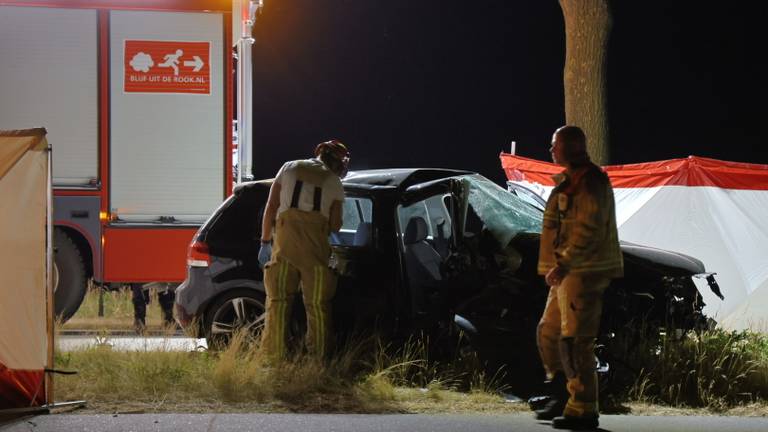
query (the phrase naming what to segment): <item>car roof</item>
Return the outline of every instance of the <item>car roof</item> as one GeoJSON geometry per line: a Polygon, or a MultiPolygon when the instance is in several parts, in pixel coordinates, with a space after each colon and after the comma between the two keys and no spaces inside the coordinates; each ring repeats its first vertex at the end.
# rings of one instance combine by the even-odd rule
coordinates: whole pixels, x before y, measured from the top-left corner
{"type": "MultiPolygon", "coordinates": [[[[456,176],[475,174],[474,172],[463,170],[439,168],[393,168],[391,169],[376,169],[351,171],[341,180],[345,188],[364,189],[405,189],[413,185],[456,176]]],[[[275,179],[264,179],[262,180],[245,182],[235,186],[235,193],[242,189],[249,189],[253,187],[269,187],[275,179]]]]}
{"type": "Polygon", "coordinates": [[[394,168],[392,169],[381,169],[350,171],[342,181],[345,187],[349,186],[365,188],[400,188],[404,189],[412,185],[460,175],[475,174],[472,172],[463,170],[436,168],[394,168]]]}
{"type": "Polygon", "coordinates": [[[269,188],[274,181],[274,177],[270,179],[264,179],[260,180],[243,182],[235,185],[233,189],[233,194],[238,194],[242,190],[251,189],[257,187],[264,187],[269,188]]]}

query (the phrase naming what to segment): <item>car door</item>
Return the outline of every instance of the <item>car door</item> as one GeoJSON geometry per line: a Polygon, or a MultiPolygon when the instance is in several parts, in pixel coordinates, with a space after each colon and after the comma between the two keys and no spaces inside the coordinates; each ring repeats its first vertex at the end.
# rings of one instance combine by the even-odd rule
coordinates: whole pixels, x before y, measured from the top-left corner
{"type": "Polygon", "coordinates": [[[457,178],[448,178],[410,186],[403,194],[396,208],[397,248],[401,258],[403,286],[407,289],[412,318],[415,327],[428,328],[439,322],[451,320],[456,298],[455,276],[448,270],[460,246],[457,234],[463,219],[462,203],[464,199],[462,182],[457,178]]]}
{"type": "Polygon", "coordinates": [[[378,200],[374,194],[358,193],[347,191],[343,207],[343,225],[338,233],[332,233],[330,239],[333,252],[330,265],[335,271],[338,279],[337,290],[334,300],[334,319],[337,332],[346,333],[362,330],[368,330],[375,326],[386,331],[395,315],[392,311],[393,306],[392,295],[394,282],[392,276],[393,263],[392,254],[388,253],[387,236],[382,230],[381,216],[383,203],[378,200]]]}

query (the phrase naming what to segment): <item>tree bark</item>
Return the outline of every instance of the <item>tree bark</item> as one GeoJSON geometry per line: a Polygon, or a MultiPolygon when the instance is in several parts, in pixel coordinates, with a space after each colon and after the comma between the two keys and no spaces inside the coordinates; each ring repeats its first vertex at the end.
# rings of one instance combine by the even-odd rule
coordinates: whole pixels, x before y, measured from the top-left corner
{"type": "Polygon", "coordinates": [[[564,71],[565,111],[567,124],[578,126],[583,129],[587,137],[588,150],[593,161],[603,166],[609,162],[610,156],[606,102],[606,60],[607,44],[612,22],[607,0],[559,0],[564,17],[566,41],[566,55],[564,71]]]}

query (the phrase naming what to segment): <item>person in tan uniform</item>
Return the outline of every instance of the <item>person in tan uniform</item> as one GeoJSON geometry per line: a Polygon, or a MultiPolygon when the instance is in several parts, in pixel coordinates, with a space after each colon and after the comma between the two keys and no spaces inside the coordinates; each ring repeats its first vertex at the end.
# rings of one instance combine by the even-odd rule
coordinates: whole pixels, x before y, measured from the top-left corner
{"type": "Polygon", "coordinates": [[[563,126],[554,133],[550,150],[553,162],[564,167],[564,171],[554,177],[556,185],[548,199],[544,213],[538,269],[550,287],[546,306],[538,326],[537,341],[543,365],[550,381],[563,372],[567,383],[567,401],[555,397],[542,409],[536,411],[536,419],[552,420],[552,427],[560,429],[592,429],[598,427],[598,390],[594,344],[599,328],[602,311],[603,293],[613,278],[623,277],[623,260],[618,239],[613,191],[607,176],[601,169],[590,161],[586,148],[586,137],[580,128],[573,126],[563,126]]]}
{"type": "Polygon", "coordinates": [[[335,275],[329,268],[329,260],[331,253],[329,238],[330,232],[337,232],[342,224],[342,208],[344,193],[340,179],[346,174],[350,154],[345,145],[338,141],[333,140],[319,144],[315,150],[315,158],[287,162],[280,169],[271,187],[267,205],[264,212],[259,262],[264,268],[264,281],[266,293],[266,320],[262,335],[262,348],[269,359],[280,360],[286,355],[287,326],[290,321],[293,298],[298,293],[300,284],[307,317],[306,345],[309,353],[322,359],[328,353],[331,340],[331,301],[335,293],[336,283],[335,275]]]}

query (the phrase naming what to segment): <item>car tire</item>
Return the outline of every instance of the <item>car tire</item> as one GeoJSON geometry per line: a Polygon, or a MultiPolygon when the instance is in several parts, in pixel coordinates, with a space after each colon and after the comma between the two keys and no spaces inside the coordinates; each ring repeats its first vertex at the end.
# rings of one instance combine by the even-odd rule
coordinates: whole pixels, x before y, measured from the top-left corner
{"type": "Polygon", "coordinates": [[[54,313],[60,323],[64,323],[72,317],[81,305],[87,290],[87,279],[82,255],[75,243],[66,233],[58,229],[54,229],[53,241],[55,250],[53,275],[54,283],[54,313]]]}
{"type": "Polygon", "coordinates": [[[266,297],[264,292],[251,288],[238,288],[226,292],[219,296],[210,306],[207,310],[204,317],[204,334],[209,348],[216,350],[224,349],[229,343],[233,334],[242,329],[246,329],[254,339],[259,335],[262,329],[266,315],[266,297]]]}

